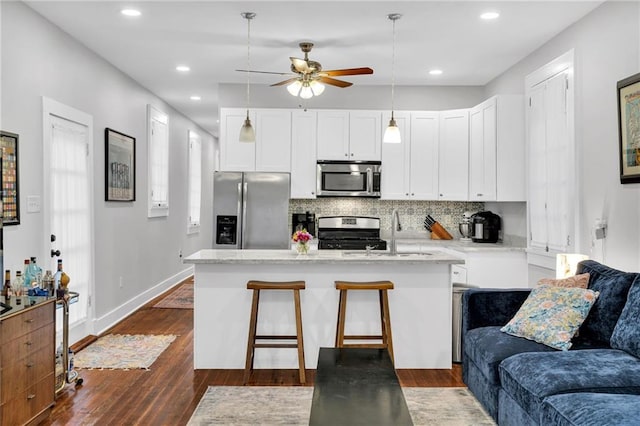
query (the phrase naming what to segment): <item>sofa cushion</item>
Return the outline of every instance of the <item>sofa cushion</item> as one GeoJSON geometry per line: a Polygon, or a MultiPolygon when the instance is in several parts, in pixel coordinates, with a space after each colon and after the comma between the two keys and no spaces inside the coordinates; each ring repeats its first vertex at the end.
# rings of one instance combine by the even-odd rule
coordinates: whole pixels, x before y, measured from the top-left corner
{"type": "Polygon", "coordinates": [[[559,279],[543,278],[538,281],[538,285],[550,285],[558,287],[574,287],[587,289],[590,275],[585,273],[581,274],[559,279]]]}
{"type": "Polygon", "coordinates": [[[598,341],[608,343],[627,299],[627,295],[632,284],[638,274],[619,271],[591,260],[585,260],[578,264],[576,274],[589,273],[590,277],[588,288],[601,293],[599,297],[579,331],[581,337],[591,341],[598,341]]]}
{"type": "Polygon", "coordinates": [[[533,340],[556,349],[567,350],[571,347],[571,340],[578,329],[584,321],[597,298],[599,293],[588,289],[558,287],[547,285],[542,285],[533,289],[527,299],[516,314],[501,330],[509,334],[533,340]]]}
{"type": "Polygon", "coordinates": [[[503,389],[534,419],[540,418],[542,400],[549,396],[563,393],[588,392],[640,394],[640,360],[623,351],[612,349],[596,349],[592,350],[558,351],[546,353],[522,353],[505,359],[499,366],[499,374],[503,389]]]}
{"type": "Polygon", "coordinates": [[[636,395],[596,393],[568,393],[548,397],[542,402],[540,425],[572,426],[576,425],[587,426],[615,425],[620,426],[637,426],[640,421],[640,396],[636,395]]]}
{"type": "Polygon", "coordinates": [[[637,321],[640,317],[640,278],[637,278],[629,291],[627,301],[615,327],[611,339],[611,347],[623,350],[640,358],[640,328],[637,321]]]}
{"type": "Polygon", "coordinates": [[[465,337],[465,346],[464,344],[465,355],[469,357],[486,378],[488,382],[495,385],[499,385],[498,365],[505,359],[515,354],[526,352],[555,351],[552,348],[526,339],[509,335],[501,332],[499,326],[492,326],[478,328],[468,331],[465,337]]]}

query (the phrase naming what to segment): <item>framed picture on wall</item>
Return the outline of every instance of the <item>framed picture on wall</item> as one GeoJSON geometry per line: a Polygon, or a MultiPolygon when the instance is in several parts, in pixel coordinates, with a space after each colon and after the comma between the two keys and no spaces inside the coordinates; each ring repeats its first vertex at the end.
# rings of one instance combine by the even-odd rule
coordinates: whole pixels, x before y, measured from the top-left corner
{"type": "Polygon", "coordinates": [[[135,138],[114,130],[106,128],[105,133],[105,201],[135,201],[135,138]]]}
{"type": "Polygon", "coordinates": [[[640,182],[640,73],[617,82],[617,89],[619,132],[620,164],[620,179],[622,184],[640,182]]]}
{"type": "Polygon", "coordinates": [[[2,149],[2,216],[3,226],[16,225],[20,223],[19,194],[18,152],[18,147],[19,135],[10,132],[0,131],[0,145],[2,149]]]}

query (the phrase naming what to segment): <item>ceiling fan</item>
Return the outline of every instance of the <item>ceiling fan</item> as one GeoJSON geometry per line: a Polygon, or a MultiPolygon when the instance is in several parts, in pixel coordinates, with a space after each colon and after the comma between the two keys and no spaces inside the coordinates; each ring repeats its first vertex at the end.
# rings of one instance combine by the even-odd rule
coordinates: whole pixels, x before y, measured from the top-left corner
{"type": "Polygon", "coordinates": [[[309,59],[308,55],[314,45],[312,42],[302,42],[298,44],[304,54],[304,59],[290,57],[291,63],[291,73],[286,73],[250,70],[237,70],[235,71],[269,74],[284,75],[293,76],[290,78],[271,85],[272,86],[278,86],[287,85],[287,89],[292,95],[301,97],[305,99],[320,95],[324,90],[324,84],[330,85],[342,88],[351,86],[353,83],[333,78],[335,76],[361,75],[366,74],[373,74],[373,70],[367,67],[331,70],[322,70],[321,63],[309,59]]]}

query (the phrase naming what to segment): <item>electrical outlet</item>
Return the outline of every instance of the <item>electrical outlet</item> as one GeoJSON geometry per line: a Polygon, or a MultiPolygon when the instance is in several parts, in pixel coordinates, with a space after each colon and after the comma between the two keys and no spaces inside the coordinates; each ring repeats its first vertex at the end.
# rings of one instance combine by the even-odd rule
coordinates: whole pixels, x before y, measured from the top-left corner
{"type": "Polygon", "coordinates": [[[596,240],[597,239],[602,239],[606,238],[606,236],[607,224],[605,220],[601,219],[596,219],[595,221],[595,225],[594,230],[596,240]]]}
{"type": "Polygon", "coordinates": [[[123,286],[123,278],[121,275],[119,278],[119,288],[121,288],[122,290],[123,286]]]}

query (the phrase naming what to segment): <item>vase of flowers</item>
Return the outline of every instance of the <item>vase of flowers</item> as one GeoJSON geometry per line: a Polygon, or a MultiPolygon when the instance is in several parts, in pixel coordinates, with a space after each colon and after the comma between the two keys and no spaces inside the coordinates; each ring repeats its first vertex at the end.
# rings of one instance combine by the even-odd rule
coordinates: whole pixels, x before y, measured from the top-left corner
{"type": "Polygon", "coordinates": [[[308,254],[309,248],[309,242],[314,238],[307,230],[303,228],[295,231],[292,237],[292,241],[296,244],[296,249],[298,254],[304,255],[308,254]]]}

